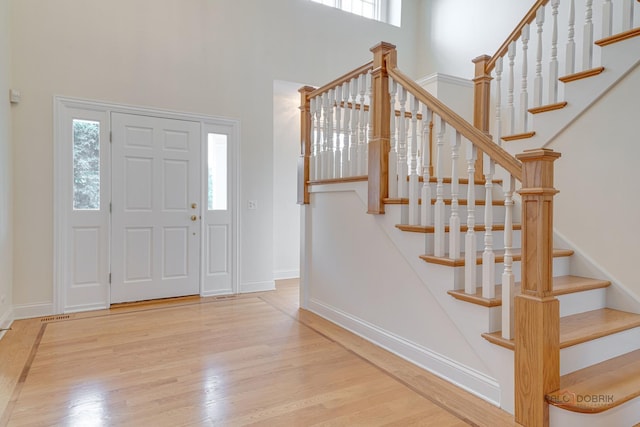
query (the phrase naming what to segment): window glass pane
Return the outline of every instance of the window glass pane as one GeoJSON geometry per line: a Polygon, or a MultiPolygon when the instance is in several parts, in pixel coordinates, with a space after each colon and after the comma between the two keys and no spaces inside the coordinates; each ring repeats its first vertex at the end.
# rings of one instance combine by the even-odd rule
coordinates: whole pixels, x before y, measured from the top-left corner
{"type": "Polygon", "coordinates": [[[227,135],[222,134],[208,133],[208,145],[207,149],[208,157],[208,210],[227,210],[227,135]]]}
{"type": "Polygon", "coordinates": [[[100,123],[95,121],[81,120],[73,119],[73,206],[74,210],[100,210],[100,123]]]}
{"type": "Polygon", "coordinates": [[[368,18],[381,21],[380,13],[379,12],[382,0],[313,0],[311,1],[340,9],[344,11],[348,12],[368,18]]]}

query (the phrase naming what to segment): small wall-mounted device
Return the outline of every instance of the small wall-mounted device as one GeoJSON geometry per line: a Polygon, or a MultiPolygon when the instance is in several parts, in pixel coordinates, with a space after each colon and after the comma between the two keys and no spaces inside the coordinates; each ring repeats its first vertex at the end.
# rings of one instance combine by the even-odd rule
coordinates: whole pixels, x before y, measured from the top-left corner
{"type": "Polygon", "coordinates": [[[10,102],[14,104],[16,104],[20,102],[21,100],[21,94],[19,90],[11,89],[10,90],[10,102]]]}

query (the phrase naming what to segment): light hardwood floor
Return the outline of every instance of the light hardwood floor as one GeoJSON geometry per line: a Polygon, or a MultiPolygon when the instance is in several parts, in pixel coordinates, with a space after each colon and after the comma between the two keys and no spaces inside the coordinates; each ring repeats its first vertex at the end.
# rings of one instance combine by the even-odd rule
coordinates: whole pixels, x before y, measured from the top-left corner
{"type": "Polygon", "coordinates": [[[307,311],[299,310],[297,281],[280,281],[275,292],[258,293],[226,298],[187,298],[121,306],[106,310],[58,317],[17,321],[0,343],[0,426],[155,426],[258,425],[277,426],[340,425],[516,426],[510,415],[307,311]]]}

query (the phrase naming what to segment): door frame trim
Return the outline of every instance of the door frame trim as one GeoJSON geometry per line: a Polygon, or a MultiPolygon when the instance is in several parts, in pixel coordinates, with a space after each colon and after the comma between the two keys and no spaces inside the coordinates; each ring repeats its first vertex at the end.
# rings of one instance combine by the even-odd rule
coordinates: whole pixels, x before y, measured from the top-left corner
{"type": "MultiPolygon", "coordinates": [[[[66,188],[65,175],[69,172],[61,170],[69,166],[69,161],[65,159],[65,143],[61,120],[63,120],[66,109],[81,109],[102,112],[108,116],[109,131],[111,126],[110,119],[112,113],[143,115],[171,119],[199,122],[201,133],[201,156],[206,144],[204,129],[206,125],[216,124],[231,128],[232,142],[230,146],[230,162],[232,182],[229,188],[231,205],[231,229],[232,249],[231,254],[232,293],[239,293],[240,253],[240,208],[239,204],[240,178],[240,120],[216,116],[137,106],[101,101],[55,95],[53,99],[53,141],[54,145],[53,166],[53,219],[54,225],[53,246],[53,314],[69,312],[66,308],[66,297],[69,261],[70,255],[67,236],[70,227],[66,211],[72,200],[72,189],[66,188]]],[[[200,294],[203,292],[202,266],[204,253],[200,250],[200,267],[198,272],[200,294]]],[[[109,294],[103,306],[94,304],[86,307],[86,310],[107,308],[111,305],[109,294]]],[[[207,174],[201,161],[200,166],[201,183],[207,174]]],[[[111,154],[107,161],[109,172],[111,172],[111,154]]],[[[205,226],[201,221],[200,230],[202,239],[205,226]]],[[[200,199],[200,206],[204,206],[204,199],[200,199]]],[[[109,240],[111,231],[109,226],[109,240]]]]}

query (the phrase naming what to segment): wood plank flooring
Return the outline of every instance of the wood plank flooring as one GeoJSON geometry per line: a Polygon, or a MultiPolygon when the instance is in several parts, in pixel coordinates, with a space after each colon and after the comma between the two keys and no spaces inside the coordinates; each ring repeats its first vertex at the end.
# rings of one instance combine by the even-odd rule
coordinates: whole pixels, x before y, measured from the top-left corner
{"type": "Polygon", "coordinates": [[[305,310],[299,310],[297,281],[281,281],[276,292],[255,293],[229,298],[191,298],[126,305],[107,310],[76,314],[60,319],[15,321],[13,327],[0,342],[0,426],[158,426],[259,425],[278,426],[339,425],[515,426],[512,416],[305,310]]]}

